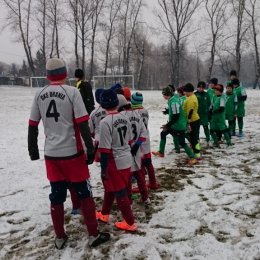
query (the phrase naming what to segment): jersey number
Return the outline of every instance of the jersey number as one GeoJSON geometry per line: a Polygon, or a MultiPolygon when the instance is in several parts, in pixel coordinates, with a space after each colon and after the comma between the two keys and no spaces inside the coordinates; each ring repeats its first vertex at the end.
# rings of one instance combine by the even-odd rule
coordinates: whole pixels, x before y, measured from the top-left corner
{"type": "Polygon", "coordinates": [[[120,142],[123,147],[124,144],[124,140],[126,135],[127,127],[128,126],[122,126],[124,127],[117,128],[118,134],[119,132],[120,142]]]}
{"type": "Polygon", "coordinates": [[[143,118],[143,122],[147,130],[147,125],[145,121],[145,118],[143,118]]]}
{"type": "Polygon", "coordinates": [[[132,128],[133,138],[135,141],[137,138],[137,129],[135,124],[132,124],[132,128]]]}
{"type": "Polygon", "coordinates": [[[58,123],[58,118],[60,115],[57,110],[56,104],[55,100],[51,100],[46,113],[46,117],[49,118],[54,117],[56,123],[57,121],[58,123]]]}

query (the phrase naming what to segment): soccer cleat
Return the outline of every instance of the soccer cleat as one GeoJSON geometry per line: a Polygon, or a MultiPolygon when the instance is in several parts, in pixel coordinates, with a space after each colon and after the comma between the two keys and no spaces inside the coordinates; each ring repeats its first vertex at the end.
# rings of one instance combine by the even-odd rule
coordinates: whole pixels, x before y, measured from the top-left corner
{"type": "Polygon", "coordinates": [[[128,231],[135,232],[137,229],[137,225],[138,224],[134,223],[131,225],[127,224],[125,220],[121,221],[123,222],[116,222],[115,225],[117,228],[128,231]]]}
{"type": "Polygon", "coordinates": [[[89,236],[88,246],[89,245],[91,247],[96,247],[101,244],[109,240],[110,238],[110,234],[108,233],[103,232],[99,232],[99,233],[97,237],[91,236],[89,236]]]}
{"type": "Polygon", "coordinates": [[[133,200],[137,199],[137,193],[136,195],[135,193],[131,195],[131,199],[133,200]]]}
{"type": "Polygon", "coordinates": [[[135,193],[140,193],[140,191],[138,187],[134,188],[132,188],[132,192],[135,193]]]}
{"type": "Polygon", "coordinates": [[[79,209],[72,209],[71,212],[72,215],[83,215],[82,212],[81,208],[77,208],[79,209]]]}
{"type": "Polygon", "coordinates": [[[203,160],[202,159],[202,156],[196,156],[196,160],[199,161],[203,160]]]}
{"type": "Polygon", "coordinates": [[[243,137],[243,132],[241,130],[238,134],[238,137],[243,137]]]}
{"type": "Polygon", "coordinates": [[[146,186],[148,187],[146,188],[154,189],[158,189],[158,187],[159,187],[157,183],[151,184],[152,183],[148,183],[146,186]]]}
{"type": "Polygon", "coordinates": [[[109,215],[107,214],[108,215],[103,215],[101,212],[100,210],[100,212],[96,212],[96,218],[101,221],[105,223],[108,223],[109,219],[109,215]]]}
{"type": "Polygon", "coordinates": [[[68,239],[67,235],[65,238],[56,238],[55,241],[55,248],[59,250],[63,249],[68,239]]]}
{"type": "Polygon", "coordinates": [[[161,157],[164,157],[164,154],[163,154],[158,151],[154,151],[156,152],[152,152],[153,155],[161,157]]]}
{"type": "Polygon", "coordinates": [[[188,161],[188,165],[193,165],[198,163],[197,159],[193,158],[190,158],[189,163],[188,161]]]}

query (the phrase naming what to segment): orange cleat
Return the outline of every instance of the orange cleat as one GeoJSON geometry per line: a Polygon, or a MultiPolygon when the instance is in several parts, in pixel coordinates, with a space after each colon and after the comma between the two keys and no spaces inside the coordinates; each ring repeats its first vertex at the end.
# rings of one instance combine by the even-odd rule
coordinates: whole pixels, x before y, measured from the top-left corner
{"type": "Polygon", "coordinates": [[[104,215],[100,212],[102,211],[98,212],[96,212],[96,218],[105,223],[108,223],[109,219],[109,215],[104,215]]]}
{"type": "Polygon", "coordinates": [[[128,231],[135,232],[137,229],[137,223],[133,223],[132,225],[127,224],[125,220],[121,221],[123,222],[116,222],[115,225],[117,228],[128,231]]]}
{"type": "Polygon", "coordinates": [[[161,157],[164,157],[164,154],[160,153],[159,151],[156,151],[152,152],[153,155],[161,157]]]}
{"type": "Polygon", "coordinates": [[[188,163],[188,165],[193,165],[198,163],[197,159],[193,158],[191,158],[188,163]]]}

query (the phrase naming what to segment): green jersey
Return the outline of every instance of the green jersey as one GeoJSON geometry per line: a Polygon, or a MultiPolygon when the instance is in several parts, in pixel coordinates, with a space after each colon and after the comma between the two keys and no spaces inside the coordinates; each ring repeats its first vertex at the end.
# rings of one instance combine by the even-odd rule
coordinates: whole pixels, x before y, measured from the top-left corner
{"type": "Polygon", "coordinates": [[[225,121],[225,98],[222,94],[222,96],[214,96],[212,100],[211,106],[212,110],[212,116],[210,129],[214,130],[218,130],[222,131],[226,129],[227,129],[227,127],[225,121]]]}
{"type": "Polygon", "coordinates": [[[225,99],[225,118],[230,121],[234,120],[234,115],[236,115],[237,107],[237,96],[236,94],[232,92],[233,93],[226,93],[223,95],[225,99]]]}
{"type": "MultiPolygon", "coordinates": [[[[229,79],[226,84],[227,85],[232,83],[232,81],[233,80],[229,79]]],[[[239,85],[242,86],[242,84],[240,80],[239,81],[239,85]]]]}
{"type": "Polygon", "coordinates": [[[215,95],[215,89],[209,88],[207,91],[208,95],[209,93],[210,99],[211,101],[212,99],[215,95]]]}
{"type": "Polygon", "coordinates": [[[168,102],[169,114],[169,122],[174,122],[171,126],[171,128],[175,130],[184,131],[186,130],[187,122],[186,116],[183,109],[181,104],[179,100],[179,96],[177,99],[174,95],[168,102]]]}
{"type": "Polygon", "coordinates": [[[193,94],[195,94],[198,100],[198,112],[200,119],[200,125],[206,126],[207,124],[208,126],[209,107],[210,109],[211,101],[210,96],[208,92],[202,91],[204,92],[199,92],[197,91],[193,94]]]}
{"type": "Polygon", "coordinates": [[[184,103],[184,102],[187,98],[185,95],[181,97],[179,97],[179,98],[182,108],[184,103]]]}
{"type": "Polygon", "coordinates": [[[245,88],[241,86],[238,87],[233,89],[234,92],[237,96],[237,101],[238,99],[237,105],[237,109],[236,114],[237,112],[237,117],[244,117],[245,115],[245,101],[247,98],[247,96],[245,88]]]}

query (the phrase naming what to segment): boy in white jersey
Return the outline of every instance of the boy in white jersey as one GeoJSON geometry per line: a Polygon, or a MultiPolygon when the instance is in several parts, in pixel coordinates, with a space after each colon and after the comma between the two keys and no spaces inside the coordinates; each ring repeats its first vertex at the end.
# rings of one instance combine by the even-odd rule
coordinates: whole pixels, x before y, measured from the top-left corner
{"type": "MultiPolygon", "coordinates": [[[[131,128],[133,136],[134,142],[135,142],[131,149],[132,159],[132,164],[131,171],[133,175],[137,181],[138,187],[139,192],[140,190],[141,198],[141,202],[147,204],[151,203],[148,197],[148,193],[145,180],[145,175],[141,166],[141,155],[139,147],[140,147],[142,143],[146,141],[146,137],[148,136],[148,132],[140,115],[138,112],[131,109],[131,105],[127,103],[126,97],[118,95],[119,102],[118,111],[122,110],[120,113],[128,117],[131,124],[131,128]]],[[[131,188],[131,182],[129,182],[128,191],[129,198],[131,198],[132,193],[131,188]]]]}
{"type": "Polygon", "coordinates": [[[51,187],[51,193],[49,196],[51,203],[51,214],[54,230],[56,235],[55,246],[58,250],[63,248],[68,238],[64,229],[64,203],[66,199],[67,188],[69,182],[74,188],[80,201],[80,205],[89,234],[89,246],[96,246],[108,240],[110,236],[109,233],[102,233],[97,230],[98,224],[95,217],[95,204],[92,195],[92,191],[89,179],[89,172],[87,164],[93,163],[94,157],[94,149],[88,125],[88,115],[81,96],[78,90],[64,84],[67,76],[67,70],[65,64],[61,59],[53,58],[46,63],[46,77],[50,80],[51,84],[37,91],[32,105],[29,123],[28,136],[28,149],[31,160],[39,160],[38,137],[38,124],[42,118],[46,138],[44,150],[47,174],[51,187]],[[87,148],[87,159],[82,145],[81,136],[87,148]]]}
{"type": "Polygon", "coordinates": [[[105,190],[104,195],[104,199],[101,212],[96,212],[96,217],[103,222],[107,223],[109,219],[109,215],[113,204],[114,199],[116,199],[118,207],[122,214],[124,219],[122,222],[116,222],[115,224],[117,228],[130,231],[136,231],[137,229],[127,192],[127,188],[130,180],[131,173],[130,173],[132,162],[132,158],[130,150],[130,144],[134,142],[133,137],[132,139],[131,125],[128,118],[117,111],[117,107],[119,103],[116,93],[113,90],[109,89],[103,92],[100,97],[100,105],[105,109],[107,114],[105,118],[100,121],[100,138],[98,151],[100,152],[101,166],[101,177],[105,190]]]}
{"type": "MultiPolygon", "coordinates": [[[[133,110],[139,113],[145,126],[147,130],[147,132],[146,141],[143,142],[141,146],[142,159],[142,163],[143,173],[147,173],[148,174],[149,182],[147,185],[148,188],[154,189],[158,189],[158,185],[156,181],[155,173],[151,158],[150,139],[148,127],[149,114],[147,110],[143,107],[143,97],[142,93],[137,92],[132,95],[130,99],[132,104],[131,107],[133,110]]],[[[133,192],[139,192],[139,189],[133,189],[133,192]]]]}

